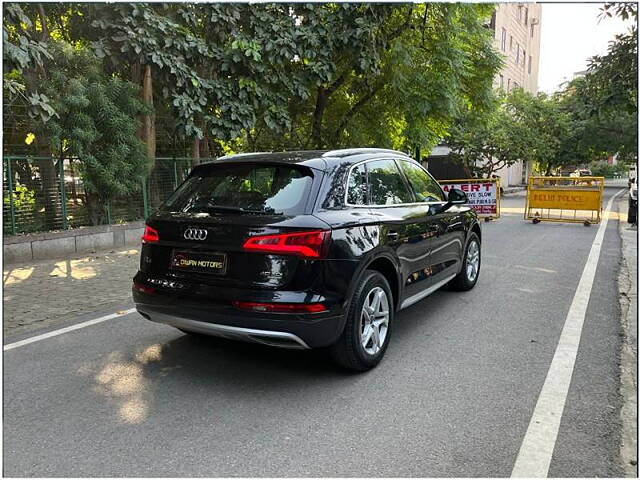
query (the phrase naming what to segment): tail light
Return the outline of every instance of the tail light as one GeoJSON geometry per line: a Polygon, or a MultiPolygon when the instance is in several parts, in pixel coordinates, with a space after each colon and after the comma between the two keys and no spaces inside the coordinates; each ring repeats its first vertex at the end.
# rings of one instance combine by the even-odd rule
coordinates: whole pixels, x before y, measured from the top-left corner
{"type": "Polygon", "coordinates": [[[313,231],[256,236],[248,238],[243,244],[243,248],[248,251],[279,254],[286,255],[294,255],[309,258],[322,258],[326,256],[328,244],[331,237],[331,232],[326,230],[313,231]]]}
{"type": "Polygon", "coordinates": [[[159,236],[158,231],[147,225],[145,225],[145,229],[142,238],[141,236],[142,243],[155,243],[159,241],[159,236]]]}
{"type": "Polygon", "coordinates": [[[234,301],[233,300],[232,305],[241,310],[257,312],[276,313],[317,313],[324,312],[328,310],[324,304],[320,303],[264,303],[256,302],[234,301]]]}

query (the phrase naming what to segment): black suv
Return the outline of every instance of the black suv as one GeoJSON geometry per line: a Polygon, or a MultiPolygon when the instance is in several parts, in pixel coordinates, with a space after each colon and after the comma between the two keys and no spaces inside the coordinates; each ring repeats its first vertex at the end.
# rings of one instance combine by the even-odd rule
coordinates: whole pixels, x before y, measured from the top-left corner
{"type": "Polygon", "coordinates": [[[480,268],[481,231],[475,211],[461,205],[467,202],[466,193],[452,188],[448,195],[421,165],[401,152],[379,149],[351,149],[343,150],[245,154],[229,156],[195,167],[186,180],[148,220],[142,240],[140,270],[134,278],[133,295],[138,312],[149,320],[169,324],[185,332],[246,340],[279,347],[300,348],[328,347],[340,364],[355,370],[367,370],[379,363],[389,343],[395,312],[412,305],[446,284],[457,290],[469,290],[476,284],[480,268]]]}

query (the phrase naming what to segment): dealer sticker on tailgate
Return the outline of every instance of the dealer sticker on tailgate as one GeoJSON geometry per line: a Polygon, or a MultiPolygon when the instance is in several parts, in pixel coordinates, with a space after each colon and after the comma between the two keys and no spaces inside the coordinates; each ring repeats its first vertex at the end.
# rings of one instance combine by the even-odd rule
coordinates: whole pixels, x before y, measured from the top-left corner
{"type": "Polygon", "coordinates": [[[218,275],[226,273],[226,254],[220,253],[204,253],[196,252],[174,251],[171,263],[172,269],[182,271],[190,271],[202,273],[218,274],[218,275]]]}

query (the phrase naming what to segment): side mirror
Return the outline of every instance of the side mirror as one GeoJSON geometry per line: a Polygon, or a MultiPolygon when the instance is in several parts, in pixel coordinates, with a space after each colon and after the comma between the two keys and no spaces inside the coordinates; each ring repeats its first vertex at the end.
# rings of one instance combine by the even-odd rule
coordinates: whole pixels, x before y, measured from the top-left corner
{"type": "Polygon", "coordinates": [[[447,202],[443,205],[436,207],[434,211],[436,214],[445,212],[454,205],[460,205],[468,203],[468,198],[465,192],[459,189],[451,188],[448,193],[447,202]]]}
{"type": "Polygon", "coordinates": [[[447,204],[452,205],[459,205],[468,203],[468,198],[465,192],[459,189],[453,188],[448,192],[447,204]]]}

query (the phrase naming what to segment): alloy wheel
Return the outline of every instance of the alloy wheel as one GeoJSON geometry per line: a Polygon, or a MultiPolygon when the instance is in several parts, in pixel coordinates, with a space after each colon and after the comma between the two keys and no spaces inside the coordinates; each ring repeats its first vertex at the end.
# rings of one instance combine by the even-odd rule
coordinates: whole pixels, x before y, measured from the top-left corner
{"type": "Polygon", "coordinates": [[[374,287],[366,296],[364,301],[360,318],[360,336],[361,344],[366,353],[370,355],[374,355],[380,351],[384,344],[387,336],[389,324],[389,301],[385,290],[380,287],[374,287]]]}
{"type": "Polygon", "coordinates": [[[469,245],[467,252],[466,263],[466,267],[467,277],[470,282],[474,282],[478,274],[480,261],[480,250],[479,245],[477,241],[473,240],[469,245]]]}

